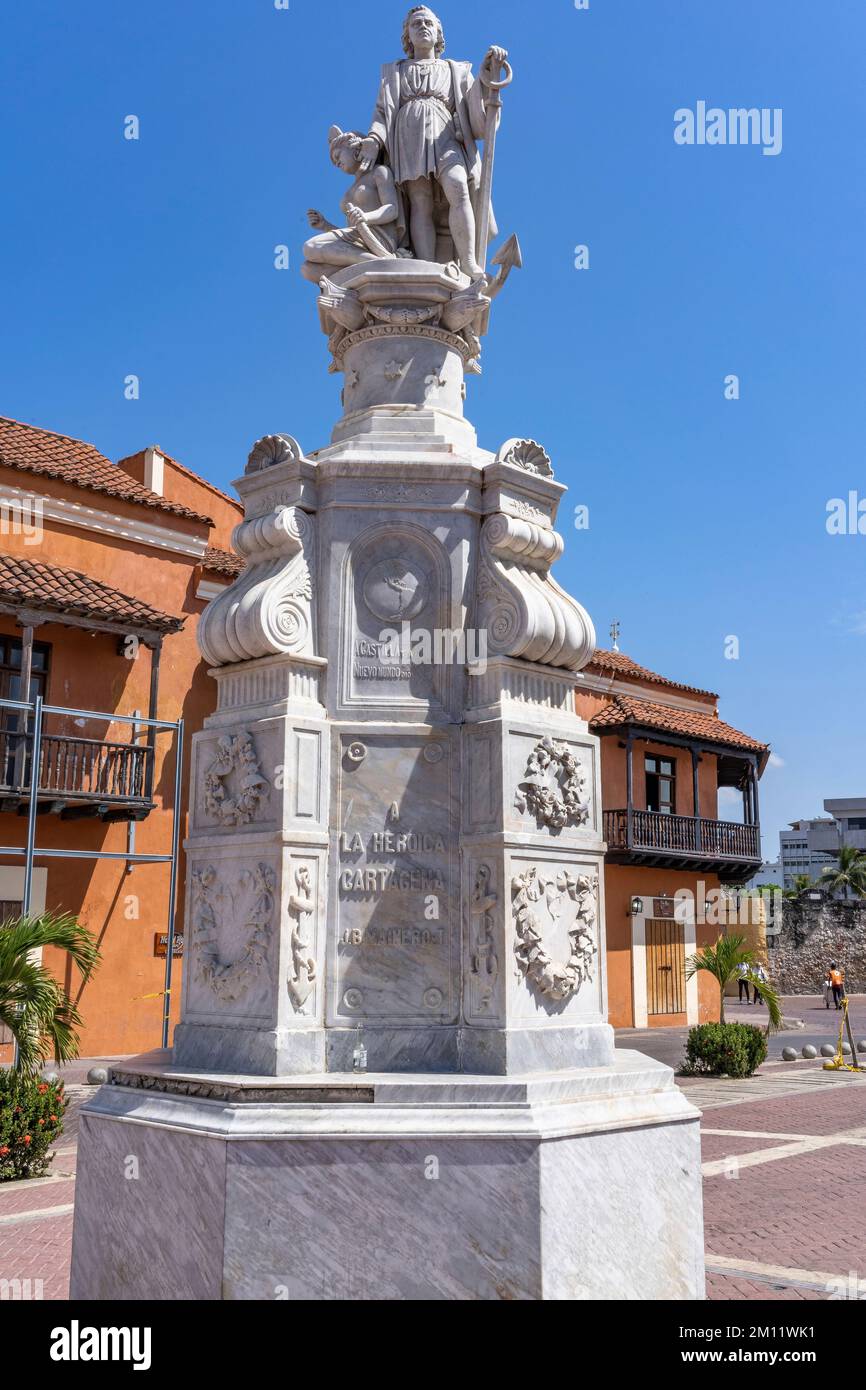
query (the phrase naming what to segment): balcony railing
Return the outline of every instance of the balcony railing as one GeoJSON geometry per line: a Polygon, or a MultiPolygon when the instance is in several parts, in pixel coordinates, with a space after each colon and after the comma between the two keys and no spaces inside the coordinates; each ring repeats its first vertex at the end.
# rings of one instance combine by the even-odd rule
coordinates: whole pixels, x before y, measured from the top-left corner
{"type": "Polygon", "coordinates": [[[604,811],[604,832],[609,851],[622,851],[665,856],[682,856],[703,860],[760,861],[760,826],[645,811],[620,809],[604,811]]]}
{"type": "MultiPolygon", "coordinates": [[[[40,798],[115,803],[144,802],[149,799],[149,777],[152,749],[145,745],[107,741],[44,733],[41,740],[36,790],[40,798]]],[[[30,795],[32,735],[21,731],[0,730],[0,795],[30,795]]]]}

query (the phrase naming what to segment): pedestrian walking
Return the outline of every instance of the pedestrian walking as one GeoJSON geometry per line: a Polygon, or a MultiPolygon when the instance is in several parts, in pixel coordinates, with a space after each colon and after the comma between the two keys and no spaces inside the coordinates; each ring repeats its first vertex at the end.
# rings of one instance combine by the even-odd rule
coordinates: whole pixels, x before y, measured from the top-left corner
{"type": "Polygon", "coordinates": [[[844,971],[839,967],[835,961],[831,961],[828,973],[835,1007],[837,1011],[841,1010],[841,1003],[844,993],[844,971]]]}
{"type": "Polygon", "coordinates": [[[757,978],[758,984],[753,979],[753,1003],[764,1005],[763,996],[761,992],[761,986],[768,982],[768,975],[763,965],[759,963],[755,968],[753,973],[757,978]]]}
{"type": "Polygon", "coordinates": [[[745,962],[741,962],[738,967],[738,1002],[742,1002],[744,989],[745,991],[745,1001],[748,1005],[750,1001],[749,995],[748,966],[745,962]]]}
{"type": "Polygon", "coordinates": [[[832,996],[832,983],[830,977],[829,969],[825,971],[825,976],[823,982],[823,993],[826,1010],[829,1010],[832,996]]]}

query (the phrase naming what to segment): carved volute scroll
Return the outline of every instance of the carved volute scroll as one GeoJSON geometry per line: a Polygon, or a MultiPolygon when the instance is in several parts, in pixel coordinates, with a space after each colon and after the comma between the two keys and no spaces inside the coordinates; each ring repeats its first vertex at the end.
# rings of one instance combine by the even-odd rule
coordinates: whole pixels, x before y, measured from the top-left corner
{"type": "Polygon", "coordinates": [[[266,515],[239,523],[233,534],[233,549],[248,562],[245,570],[232,585],[210,603],[199,621],[197,642],[207,662],[215,666],[281,653],[315,655],[315,620],[312,572],[314,561],[314,518],[296,507],[279,505],[266,515]]]}
{"type": "Polygon", "coordinates": [[[596,647],[595,631],[588,613],[550,577],[549,569],[563,551],[563,538],[552,529],[499,512],[489,517],[482,530],[482,554],[478,586],[478,626],[487,631],[489,653],[523,658],[536,663],[578,671],[589,662],[596,647]]]}

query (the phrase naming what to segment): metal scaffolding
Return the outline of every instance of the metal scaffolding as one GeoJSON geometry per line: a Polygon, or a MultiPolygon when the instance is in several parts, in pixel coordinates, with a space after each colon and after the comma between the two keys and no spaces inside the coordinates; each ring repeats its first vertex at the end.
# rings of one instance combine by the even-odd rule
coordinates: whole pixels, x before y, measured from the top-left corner
{"type": "Polygon", "coordinates": [[[131,716],[45,704],[42,695],[29,702],[0,698],[0,708],[18,711],[25,716],[25,729],[32,716],[32,731],[27,741],[32,743],[29,760],[27,833],[25,846],[0,846],[0,856],[24,856],[25,864],[22,915],[29,916],[31,908],[34,860],[39,859],[94,859],[121,860],[129,864],[169,863],[170,867],[164,1000],[162,1027],[162,1047],[168,1047],[169,1041],[172,970],[177,887],[177,871],[181,820],[180,809],[183,751],[184,720],[171,721],[143,718],[139,712],[131,716]],[[39,790],[39,771],[44,719],[48,714],[132,725],[136,737],[141,730],[153,730],[154,736],[167,731],[175,732],[174,800],[172,810],[171,852],[167,854],[140,854],[133,851],[134,838],[129,836],[127,852],[113,851],[58,849],[37,846],[36,839],[39,790]]]}

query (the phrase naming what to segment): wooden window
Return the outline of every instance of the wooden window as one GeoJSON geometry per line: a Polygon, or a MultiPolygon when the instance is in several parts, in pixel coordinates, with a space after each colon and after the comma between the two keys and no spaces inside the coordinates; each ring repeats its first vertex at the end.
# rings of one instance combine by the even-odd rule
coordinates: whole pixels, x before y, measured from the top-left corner
{"type": "MultiPolygon", "coordinates": [[[[0,786],[19,788],[25,784],[29,776],[28,744],[24,712],[0,706],[0,786]]],[[[21,691],[22,642],[20,638],[0,635],[0,699],[21,700],[25,698],[21,691]]],[[[38,694],[45,696],[49,663],[50,645],[42,643],[33,643],[31,658],[31,677],[28,698],[33,699],[38,694]]]]}
{"type": "MultiPolygon", "coordinates": [[[[49,662],[50,644],[34,642],[32,648],[30,690],[29,696],[22,695],[20,681],[22,654],[22,639],[0,635],[0,698],[13,700],[32,699],[38,694],[45,696],[49,662]]],[[[17,723],[17,712],[8,710],[1,713],[13,716],[17,723]]]]}
{"type": "Polygon", "coordinates": [[[646,809],[651,812],[672,815],[676,812],[676,765],[675,760],[646,755],[645,760],[646,788],[646,809]]]}

